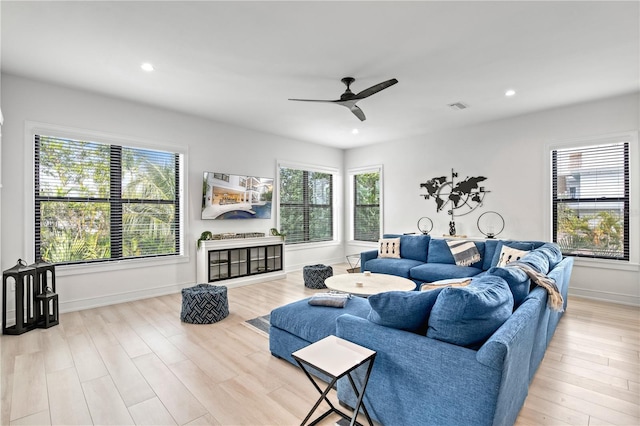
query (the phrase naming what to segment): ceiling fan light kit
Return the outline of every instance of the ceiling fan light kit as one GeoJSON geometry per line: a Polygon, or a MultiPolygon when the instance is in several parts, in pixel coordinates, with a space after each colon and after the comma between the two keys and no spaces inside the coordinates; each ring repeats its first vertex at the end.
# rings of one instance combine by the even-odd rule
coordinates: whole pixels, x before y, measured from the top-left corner
{"type": "Polygon", "coordinates": [[[356,104],[357,102],[383,90],[399,82],[394,78],[372,86],[356,94],[351,91],[350,86],[356,79],[352,77],[345,77],[340,80],[346,85],[346,90],[340,97],[338,100],[324,100],[302,99],[288,99],[294,101],[317,102],[328,102],[343,106],[347,108],[357,117],[362,121],[366,121],[366,117],[364,113],[356,104]]]}

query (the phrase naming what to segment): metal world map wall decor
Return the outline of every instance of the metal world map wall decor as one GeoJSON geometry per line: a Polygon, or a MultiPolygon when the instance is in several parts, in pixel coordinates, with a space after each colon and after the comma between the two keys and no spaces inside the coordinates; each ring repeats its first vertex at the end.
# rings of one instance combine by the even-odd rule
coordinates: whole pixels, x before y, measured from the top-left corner
{"type": "Polygon", "coordinates": [[[491,191],[486,191],[484,186],[478,185],[487,179],[483,176],[471,177],[467,177],[460,181],[455,181],[459,174],[452,169],[450,179],[446,176],[435,177],[419,185],[428,192],[420,195],[427,199],[433,198],[436,203],[436,211],[439,212],[447,207],[447,214],[451,216],[449,227],[449,231],[450,235],[456,235],[454,216],[463,216],[470,213],[482,205],[485,195],[491,191]]]}

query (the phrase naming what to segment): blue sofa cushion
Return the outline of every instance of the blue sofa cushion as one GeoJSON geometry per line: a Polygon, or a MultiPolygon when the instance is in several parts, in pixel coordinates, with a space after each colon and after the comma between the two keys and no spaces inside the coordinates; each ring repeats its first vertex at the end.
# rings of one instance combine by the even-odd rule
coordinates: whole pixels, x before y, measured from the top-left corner
{"type": "Polygon", "coordinates": [[[530,252],[523,256],[519,261],[523,263],[527,264],[539,272],[546,275],[549,271],[549,260],[547,255],[538,249],[535,250],[530,252]]]}
{"type": "Polygon", "coordinates": [[[514,309],[520,306],[520,305],[528,295],[530,291],[530,287],[531,283],[529,278],[523,270],[513,267],[492,267],[487,271],[487,275],[492,275],[504,279],[507,283],[513,296],[514,302],[514,309]]]}
{"type": "Polygon", "coordinates": [[[509,318],[513,310],[513,297],[508,285],[502,278],[486,274],[478,278],[474,278],[469,286],[463,287],[449,287],[441,290],[429,316],[427,337],[470,348],[477,349],[509,318]]]}
{"type": "Polygon", "coordinates": [[[494,267],[498,264],[501,252],[503,245],[519,250],[527,251],[531,251],[535,248],[533,242],[505,241],[498,241],[497,245],[496,245],[493,257],[490,266],[494,267]]]}
{"type": "Polygon", "coordinates": [[[379,325],[412,332],[424,335],[427,330],[427,322],[429,315],[441,289],[426,292],[404,291],[393,291],[381,293],[373,295],[368,298],[371,309],[367,319],[379,325]]]}
{"type": "MultiPolygon", "coordinates": [[[[451,252],[446,239],[430,239],[427,259],[427,263],[450,264],[455,265],[455,260],[451,252]]],[[[481,257],[481,260],[471,265],[469,265],[475,268],[482,268],[484,255],[485,255],[485,249],[484,242],[475,241],[474,243],[481,257]]]]}
{"type": "Polygon", "coordinates": [[[559,246],[555,243],[547,242],[534,251],[539,251],[546,255],[549,261],[549,270],[555,269],[555,267],[563,258],[562,252],[559,246]]]}
{"type": "Polygon", "coordinates": [[[431,237],[428,235],[410,235],[386,234],[382,238],[400,238],[400,254],[401,258],[415,260],[426,263],[429,244],[431,237]]]}
{"type": "Polygon", "coordinates": [[[472,277],[483,271],[481,269],[473,266],[458,266],[454,264],[432,263],[426,263],[412,268],[410,272],[411,279],[424,282],[433,282],[446,279],[472,277]]]}
{"type": "Polygon", "coordinates": [[[487,239],[485,242],[485,251],[483,259],[483,264],[482,269],[485,271],[496,265],[492,265],[493,258],[495,254],[496,249],[498,245],[501,241],[496,239],[487,239]]]}
{"type": "Polygon", "coordinates": [[[310,306],[308,302],[310,298],[306,298],[277,308],[272,311],[270,317],[270,325],[282,329],[300,338],[309,342],[315,342],[331,334],[335,335],[336,319],[339,315],[349,314],[363,318],[366,318],[370,310],[370,306],[366,298],[352,297],[346,304],[344,308],[339,308],[324,306],[310,306]]]}
{"type": "Polygon", "coordinates": [[[421,262],[416,260],[400,258],[402,259],[384,258],[375,258],[367,261],[362,270],[365,271],[369,271],[373,273],[381,273],[390,274],[406,278],[409,278],[410,270],[416,266],[424,264],[421,262]]]}

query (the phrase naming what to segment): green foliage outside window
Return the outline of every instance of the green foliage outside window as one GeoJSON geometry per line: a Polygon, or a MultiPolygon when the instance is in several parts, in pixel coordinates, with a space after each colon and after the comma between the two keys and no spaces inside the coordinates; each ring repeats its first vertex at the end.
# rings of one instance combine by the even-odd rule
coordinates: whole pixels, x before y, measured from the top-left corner
{"type": "Polygon", "coordinates": [[[43,136],[36,136],[36,251],[43,260],[54,263],[71,263],[124,258],[177,254],[179,250],[177,240],[179,231],[176,221],[176,177],[176,154],[43,136]]]}
{"type": "Polygon", "coordinates": [[[380,172],[371,172],[354,175],[354,239],[360,241],[370,241],[377,242],[380,236],[380,172]]]}
{"type": "Polygon", "coordinates": [[[286,244],[292,244],[310,242],[331,241],[333,237],[333,194],[332,190],[333,176],[329,173],[316,172],[290,168],[280,168],[280,228],[282,233],[286,234],[286,244]]]}
{"type": "Polygon", "coordinates": [[[578,215],[576,211],[565,205],[559,205],[558,218],[558,243],[562,249],[563,253],[570,255],[589,255],[607,258],[622,258],[624,254],[624,230],[623,219],[618,215],[610,211],[600,211],[595,213],[578,215]]]}

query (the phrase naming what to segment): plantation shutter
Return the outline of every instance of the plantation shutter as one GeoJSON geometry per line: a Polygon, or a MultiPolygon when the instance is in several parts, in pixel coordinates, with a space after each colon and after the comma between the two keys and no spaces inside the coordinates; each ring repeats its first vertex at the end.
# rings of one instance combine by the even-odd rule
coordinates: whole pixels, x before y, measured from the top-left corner
{"type": "Polygon", "coordinates": [[[553,240],[560,245],[564,254],[576,256],[625,260],[629,260],[629,142],[620,142],[616,143],[552,150],[553,240]]]}
{"type": "Polygon", "coordinates": [[[286,234],[286,244],[329,241],[333,240],[333,174],[329,172],[318,171],[286,167],[280,167],[280,231],[286,234]]]}

